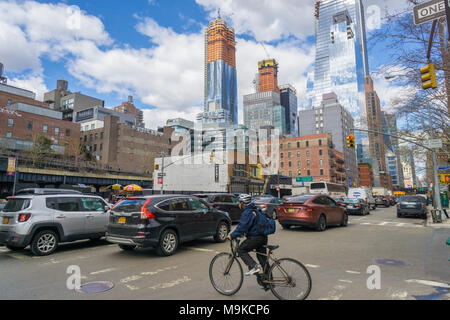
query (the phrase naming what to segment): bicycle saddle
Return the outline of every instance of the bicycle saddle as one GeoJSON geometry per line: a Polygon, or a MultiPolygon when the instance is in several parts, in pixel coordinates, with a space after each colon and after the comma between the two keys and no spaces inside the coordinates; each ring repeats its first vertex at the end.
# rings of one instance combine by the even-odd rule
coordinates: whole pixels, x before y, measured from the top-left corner
{"type": "Polygon", "coordinates": [[[279,245],[265,245],[262,247],[264,247],[270,250],[271,251],[275,250],[279,248],[279,245]]]}

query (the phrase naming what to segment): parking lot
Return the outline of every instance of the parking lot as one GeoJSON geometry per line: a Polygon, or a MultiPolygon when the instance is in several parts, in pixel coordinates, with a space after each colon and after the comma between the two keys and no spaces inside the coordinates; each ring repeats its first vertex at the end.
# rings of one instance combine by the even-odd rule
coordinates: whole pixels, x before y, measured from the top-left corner
{"type": "MultiPolygon", "coordinates": [[[[321,232],[300,228],[284,230],[279,226],[275,235],[269,237],[269,243],[281,245],[275,252],[276,257],[291,257],[300,261],[308,267],[312,277],[312,291],[308,299],[316,300],[379,299],[450,299],[450,278],[449,265],[450,249],[444,243],[450,235],[450,229],[434,229],[424,225],[424,220],[411,218],[397,218],[395,207],[377,209],[367,216],[350,216],[348,226],[331,228],[321,232]],[[379,266],[381,278],[379,289],[369,289],[367,283],[371,273],[367,271],[372,266],[379,266]]],[[[9,251],[6,247],[0,247],[0,299],[147,299],[180,300],[186,299],[201,300],[258,300],[275,299],[273,295],[260,289],[253,277],[246,277],[240,291],[231,298],[222,296],[215,291],[209,282],[208,271],[210,261],[218,252],[229,251],[229,243],[216,244],[212,239],[203,239],[181,245],[175,255],[168,257],[160,257],[151,249],[140,249],[129,252],[122,251],[116,245],[103,241],[82,241],[63,245],[51,256],[35,257],[28,248],[18,252],[9,251]],[[68,289],[66,284],[70,275],[67,271],[69,266],[78,266],[81,270],[82,284],[98,281],[107,281],[113,287],[103,293],[90,294],[68,289]]]]}

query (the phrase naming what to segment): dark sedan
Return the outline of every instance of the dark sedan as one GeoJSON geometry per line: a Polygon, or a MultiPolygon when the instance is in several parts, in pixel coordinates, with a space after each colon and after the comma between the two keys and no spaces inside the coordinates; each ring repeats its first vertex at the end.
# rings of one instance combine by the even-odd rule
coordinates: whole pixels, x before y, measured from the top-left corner
{"type": "Polygon", "coordinates": [[[386,207],[386,208],[390,206],[390,203],[387,197],[388,196],[376,196],[375,199],[376,206],[382,206],[386,207]]]}
{"type": "Polygon", "coordinates": [[[212,207],[197,197],[178,195],[155,195],[148,197],[136,197],[125,199],[114,206],[111,210],[106,236],[107,241],[118,244],[122,250],[132,250],[137,247],[146,247],[155,248],[158,255],[167,256],[174,254],[180,243],[201,238],[212,236],[216,242],[225,242],[231,227],[231,221],[228,214],[212,207]]]}
{"type": "Polygon", "coordinates": [[[370,214],[370,210],[369,206],[365,201],[361,199],[356,199],[346,198],[345,197],[343,206],[346,210],[348,214],[352,214],[365,215],[370,214]]]}
{"type": "Polygon", "coordinates": [[[234,194],[230,194],[224,193],[222,194],[195,194],[196,197],[202,199],[215,208],[219,210],[227,212],[230,216],[232,222],[239,222],[241,215],[242,210],[239,208],[238,203],[239,197],[234,194]]]}
{"type": "Polygon", "coordinates": [[[256,197],[254,200],[255,205],[261,209],[264,212],[269,215],[274,219],[277,219],[277,214],[278,208],[282,202],[280,199],[273,197],[256,197]]]}
{"type": "Polygon", "coordinates": [[[428,213],[426,199],[420,196],[404,196],[399,199],[397,206],[397,217],[399,218],[410,215],[414,216],[418,216],[425,219],[428,213]]]}

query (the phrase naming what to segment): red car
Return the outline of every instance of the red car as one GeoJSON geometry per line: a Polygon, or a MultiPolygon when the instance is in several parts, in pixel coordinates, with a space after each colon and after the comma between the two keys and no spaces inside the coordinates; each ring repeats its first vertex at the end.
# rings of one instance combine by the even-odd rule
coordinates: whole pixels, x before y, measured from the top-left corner
{"type": "Polygon", "coordinates": [[[325,227],[334,225],[339,226],[347,226],[348,222],[348,216],[345,209],[335,202],[333,199],[326,195],[318,194],[305,194],[288,198],[287,197],[280,206],[278,210],[278,218],[279,222],[284,229],[288,229],[292,226],[305,226],[314,228],[318,231],[323,231],[327,228],[325,227]]]}

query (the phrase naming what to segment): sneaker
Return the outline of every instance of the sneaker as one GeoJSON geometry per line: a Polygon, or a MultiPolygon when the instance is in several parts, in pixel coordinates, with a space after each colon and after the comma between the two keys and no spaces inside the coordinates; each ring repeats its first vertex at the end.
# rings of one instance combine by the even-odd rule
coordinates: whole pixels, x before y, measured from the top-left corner
{"type": "Polygon", "coordinates": [[[256,273],[259,273],[261,271],[261,267],[258,265],[255,266],[255,267],[248,271],[245,275],[248,276],[252,275],[256,273]]]}

